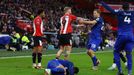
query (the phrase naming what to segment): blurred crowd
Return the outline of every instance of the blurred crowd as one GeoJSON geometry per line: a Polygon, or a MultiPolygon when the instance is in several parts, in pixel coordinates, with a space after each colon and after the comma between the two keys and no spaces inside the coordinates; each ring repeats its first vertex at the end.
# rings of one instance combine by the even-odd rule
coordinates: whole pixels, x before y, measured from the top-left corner
{"type": "MultiPolygon", "coordinates": [[[[3,34],[8,34],[10,35],[15,31],[20,34],[20,38],[21,37],[26,34],[28,33],[24,31],[19,29],[16,24],[17,19],[18,20],[22,20],[26,22],[31,24],[32,26],[32,20],[28,17],[30,17],[28,13],[23,12],[19,9],[20,7],[24,9],[29,11],[32,14],[36,16],[37,12],[38,9],[43,8],[45,11],[44,26],[45,32],[57,32],[59,28],[60,23],[59,23],[60,18],[63,14],[63,9],[65,6],[69,6],[73,7],[73,13],[77,16],[83,17],[84,18],[88,18],[92,19],[92,17],[93,16],[89,15],[89,11],[85,10],[79,9],[76,7],[70,5],[74,5],[73,4],[72,0],[4,0],[0,1],[0,33],[3,34]]],[[[85,26],[81,27],[74,26],[74,32],[73,39],[74,47],[85,47],[86,40],[88,32],[91,30],[89,26],[85,26]]],[[[48,35],[47,33],[46,38],[48,42],[47,43],[54,46],[56,48],[58,48],[58,42],[57,35],[49,34],[48,35]]],[[[106,39],[112,39],[109,36],[113,36],[113,34],[109,34],[107,31],[102,34],[107,35],[107,36],[104,36],[104,42],[106,42],[106,39]]],[[[26,36],[29,37],[30,37],[30,35],[26,36]]],[[[29,40],[31,40],[30,38],[29,40]]]]}

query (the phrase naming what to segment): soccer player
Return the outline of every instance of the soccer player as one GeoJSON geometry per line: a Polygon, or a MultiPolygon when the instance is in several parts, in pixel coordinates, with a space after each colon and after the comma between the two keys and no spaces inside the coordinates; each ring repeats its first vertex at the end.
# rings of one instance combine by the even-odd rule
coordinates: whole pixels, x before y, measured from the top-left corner
{"type": "Polygon", "coordinates": [[[33,67],[34,68],[40,69],[41,67],[42,53],[42,47],[43,49],[42,44],[43,28],[43,22],[42,17],[46,16],[45,15],[44,10],[43,9],[39,9],[37,14],[39,15],[37,16],[36,16],[34,20],[33,21],[33,30],[34,28],[33,38],[34,44],[33,51],[32,55],[33,67]],[[36,66],[36,56],[38,59],[38,63],[36,66]]]}
{"type": "MultiPolygon", "coordinates": [[[[127,61],[125,56],[126,54],[126,52],[124,50],[120,52],[120,57],[127,69],[127,61]]],[[[114,59],[113,58],[113,62],[112,66],[108,68],[108,70],[112,70],[116,69],[117,66],[114,59]]],[[[106,25],[109,30],[117,31],[119,29],[117,27],[113,27],[110,25],[106,25]]],[[[113,45],[110,47],[115,47],[113,45]]],[[[115,43],[114,42],[114,44],[115,44],[115,43]]]]}
{"type": "Polygon", "coordinates": [[[49,61],[47,67],[47,69],[45,69],[45,75],[73,75],[78,73],[79,72],[79,68],[78,67],[74,67],[74,64],[71,62],[67,60],[54,59],[54,60],[49,61]]]}
{"type": "Polygon", "coordinates": [[[97,49],[102,41],[102,37],[101,32],[102,34],[102,28],[104,24],[102,17],[99,15],[101,14],[100,10],[96,9],[93,11],[93,15],[95,19],[95,20],[90,21],[92,20],[86,21],[82,20],[78,22],[85,24],[93,25],[92,29],[91,30],[91,34],[88,35],[91,37],[88,38],[87,47],[88,50],[87,53],[91,58],[93,62],[93,67],[92,68],[93,70],[97,70],[98,68],[99,63],[100,63],[99,59],[97,59],[94,52],[96,52],[97,49]]]}
{"type": "Polygon", "coordinates": [[[134,37],[133,33],[133,29],[134,15],[134,11],[130,11],[129,9],[129,5],[128,3],[124,3],[122,6],[122,10],[114,10],[102,1],[100,3],[108,10],[114,14],[117,15],[118,21],[118,35],[114,48],[114,59],[116,64],[118,68],[118,72],[117,75],[124,75],[122,69],[120,62],[120,54],[121,50],[125,50],[126,52],[127,61],[128,65],[127,64],[128,68],[127,66],[128,70],[128,75],[132,75],[132,55],[133,41],[133,37],[134,37]],[[125,49],[122,49],[123,48],[125,49]]]}
{"type": "Polygon", "coordinates": [[[72,46],[72,39],[71,41],[72,36],[71,35],[73,31],[72,24],[73,21],[78,19],[79,18],[73,15],[72,14],[71,7],[65,7],[64,10],[64,14],[65,12],[64,16],[61,17],[60,21],[61,27],[60,25],[59,39],[60,50],[57,52],[56,58],[59,59],[61,55],[64,51],[65,49],[66,51],[64,56],[65,58],[63,59],[68,60],[69,56],[70,52],[71,54],[72,46]]]}

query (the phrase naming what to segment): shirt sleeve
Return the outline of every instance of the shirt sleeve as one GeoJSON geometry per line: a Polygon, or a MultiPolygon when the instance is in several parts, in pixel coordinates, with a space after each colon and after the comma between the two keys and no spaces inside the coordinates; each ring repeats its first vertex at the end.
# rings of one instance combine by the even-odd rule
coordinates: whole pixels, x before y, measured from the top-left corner
{"type": "Polygon", "coordinates": [[[71,15],[72,20],[76,20],[77,18],[75,15],[71,15]]]}
{"type": "Polygon", "coordinates": [[[119,10],[115,10],[113,9],[105,3],[102,1],[101,3],[103,7],[109,11],[114,14],[118,14],[119,10]]]}
{"type": "Polygon", "coordinates": [[[96,20],[97,23],[101,22],[101,20],[102,19],[98,18],[96,20]]]}

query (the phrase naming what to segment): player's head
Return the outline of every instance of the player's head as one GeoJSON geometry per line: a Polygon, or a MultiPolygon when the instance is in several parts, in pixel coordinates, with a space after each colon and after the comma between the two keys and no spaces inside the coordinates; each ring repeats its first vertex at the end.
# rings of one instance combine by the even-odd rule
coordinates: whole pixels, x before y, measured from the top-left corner
{"type": "Polygon", "coordinates": [[[129,3],[125,3],[127,2],[123,3],[122,8],[124,10],[129,10],[129,3]]]}
{"type": "Polygon", "coordinates": [[[43,9],[39,9],[37,13],[39,15],[42,17],[46,16],[45,15],[45,13],[43,9]]]}
{"type": "Polygon", "coordinates": [[[73,8],[70,7],[65,7],[64,10],[65,15],[67,12],[67,14],[71,14],[72,13],[71,9],[73,8]]]}
{"type": "Polygon", "coordinates": [[[12,34],[15,35],[16,33],[15,29],[13,32],[12,30],[12,34]]]}
{"type": "MultiPolygon", "coordinates": [[[[78,74],[79,70],[79,68],[77,67],[73,67],[74,73],[74,74],[78,74]]],[[[68,68],[66,71],[68,73],[65,75],[70,75],[68,68]]]]}
{"type": "Polygon", "coordinates": [[[79,70],[79,68],[78,67],[74,67],[74,74],[78,74],[79,70]]]}
{"type": "Polygon", "coordinates": [[[96,18],[100,17],[101,11],[99,9],[95,9],[93,12],[94,19],[95,18],[96,18]]]}

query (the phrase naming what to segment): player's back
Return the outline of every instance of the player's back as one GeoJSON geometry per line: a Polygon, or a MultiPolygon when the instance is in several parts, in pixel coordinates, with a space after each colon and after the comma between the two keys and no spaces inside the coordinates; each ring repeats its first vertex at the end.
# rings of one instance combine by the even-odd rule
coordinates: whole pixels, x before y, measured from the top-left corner
{"type": "Polygon", "coordinates": [[[132,35],[133,34],[133,30],[134,18],[134,12],[132,11],[119,11],[117,16],[118,18],[118,35],[130,35],[131,34],[132,35]]]}
{"type": "Polygon", "coordinates": [[[61,25],[60,32],[61,34],[65,34],[72,33],[73,29],[72,30],[72,25],[71,24],[73,20],[76,20],[76,16],[75,16],[71,14],[65,14],[65,15],[61,17],[60,21],[61,25]]]}
{"type": "Polygon", "coordinates": [[[52,59],[54,60],[50,60],[48,63],[47,68],[55,68],[60,65],[59,61],[56,59],[52,59]]]}

